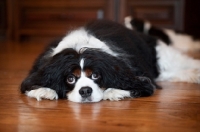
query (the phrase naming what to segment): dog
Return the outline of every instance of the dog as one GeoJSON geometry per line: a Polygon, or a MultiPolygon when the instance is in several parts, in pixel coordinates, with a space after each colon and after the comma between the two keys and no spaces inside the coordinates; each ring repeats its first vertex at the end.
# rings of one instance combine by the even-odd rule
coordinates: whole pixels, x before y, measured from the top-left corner
{"type": "Polygon", "coordinates": [[[157,88],[161,88],[156,83],[156,81],[186,82],[193,83],[200,83],[200,61],[191,58],[170,46],[160,39],[141,33],[131,30],[120,24],[111,21],[103,20],[97,20],[89,23],[84,26],[71,31],[67,35],[51,44],[44,51],[36,60],[31,70],[28,75],[21,84],[21,92],[30,97],[35,98],[39,101],[43,99],[55,100],[58,99],[67,99],[72,102],[85,103],[98,102],[102,100],[106,100],[117,101],[126,98],[133,98],[151,96],[157,88]]]}

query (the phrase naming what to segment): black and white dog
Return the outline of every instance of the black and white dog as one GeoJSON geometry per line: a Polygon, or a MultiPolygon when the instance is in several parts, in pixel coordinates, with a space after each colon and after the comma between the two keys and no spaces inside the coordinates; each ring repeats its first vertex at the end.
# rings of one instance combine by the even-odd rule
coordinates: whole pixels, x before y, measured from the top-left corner
{"type": "Polygon", "coordinates": [[[64,38],[50,45],[38,58],[28,76],[21,84],[21,92],[30,97],[36,98],[37,100],[46,99],[54,100],[60,98],[66,98],[71,101],[76,102],[98,102],[102,100],[120,100],[127,97],[141,97],[153,95],[155,89],[160,87],[156,85],[155,80],[162,81],[200,83],[200,60],[195,60],[185,55],[158,39],[147,35],[138,33],[123,26],[117,23],[103,20],[98,20],[90,23],[85,26],[69,32],[64,38]]]}

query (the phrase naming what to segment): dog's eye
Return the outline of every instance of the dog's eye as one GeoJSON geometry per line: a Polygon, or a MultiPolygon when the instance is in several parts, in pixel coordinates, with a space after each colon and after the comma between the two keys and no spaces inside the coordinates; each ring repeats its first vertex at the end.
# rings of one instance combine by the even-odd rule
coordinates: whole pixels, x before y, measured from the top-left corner
{"type": "Polygon", "coordinates": [[[67,78],[67,83],[72,84],[74,84],[76,80],[75,76],[71,75],[70,74],[67,78]]]}
{"type": "Polygon", "coordinates": [[[93,73],[91,77],[93,80],[96,80],[100,78],[100,75],[97,73],[93,73]]]}

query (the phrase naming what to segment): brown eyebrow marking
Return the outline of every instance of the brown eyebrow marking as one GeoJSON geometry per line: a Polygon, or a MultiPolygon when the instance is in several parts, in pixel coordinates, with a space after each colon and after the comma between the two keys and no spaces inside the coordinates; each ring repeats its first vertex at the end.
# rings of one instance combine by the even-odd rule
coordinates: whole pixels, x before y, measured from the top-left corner
{"type": "Polygon", "coordinates": [[[72,74],[75,76],[79,78],[81,75],[81,70],[79,69],[75,69],[72,74]]]}
{"type": "Polygon", "coordinates": [[[90,77],[92,74],[92,70],[88,68],[84,70],[86,77],[90,77]]]}

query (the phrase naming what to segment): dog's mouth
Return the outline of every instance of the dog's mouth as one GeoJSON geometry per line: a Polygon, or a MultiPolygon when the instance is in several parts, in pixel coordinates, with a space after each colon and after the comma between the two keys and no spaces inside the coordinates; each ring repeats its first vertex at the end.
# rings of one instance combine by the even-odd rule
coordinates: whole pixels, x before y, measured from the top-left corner
{"type": "Polygon", "coordinates": [[[82,98],[81,102],[83,103],[87,103],[92,102],[92,97],[90,96],[88,97],[86,97],[82,98]]]}
{"type": "Polygon", "coordinates": [[[81,103],[82,102],[92,102],[92,97],[90,96],[88,97],[82,97],[81,103]]]}

